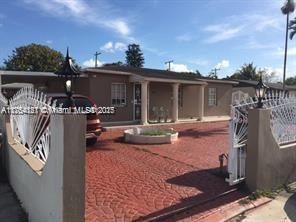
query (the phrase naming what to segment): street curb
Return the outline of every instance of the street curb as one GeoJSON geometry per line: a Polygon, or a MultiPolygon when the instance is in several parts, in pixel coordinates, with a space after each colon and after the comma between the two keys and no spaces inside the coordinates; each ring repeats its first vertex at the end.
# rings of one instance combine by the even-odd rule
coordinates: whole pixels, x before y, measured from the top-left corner
{"type": "Polygon", "coordinates": [[[169,218],[174,215],[182,213],[191,209],[199,206],[216,200],[238,191],[237,188],[233,188],[233,189],[227,191],[223,193],[207,199],[201,201],[196,203],[190,204],[184,207],[170,211],[171,212],[164,213],[160,215],[149,218],[141,217],[134,221],[140,221],[151,222],[162,221],[169,218]]]}
{"type": "Polygon", "coordinates": [[[247,198],[243,198],[232,203],[228,204],[221,209],[217,210],[217,211],[202,218],[197,219],[196,221],[203,222],[208,222],[212,221],[219,222],[223,222],[228,221],[242,214],[260,207],[272,201],[272,199],[266,197],[262,197],[254,201],[249,201],[249,202],[245,204],[241,204],[240,201],[245,200],[247,198]]]}

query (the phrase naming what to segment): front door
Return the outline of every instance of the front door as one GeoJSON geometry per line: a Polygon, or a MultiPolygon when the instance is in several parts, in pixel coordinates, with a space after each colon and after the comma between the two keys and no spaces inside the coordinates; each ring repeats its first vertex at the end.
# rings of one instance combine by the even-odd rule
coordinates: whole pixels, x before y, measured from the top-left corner
{"type": "Polygon", "coordinates": [[[141,84],[134,84],[134,119],[137,120],[141,120],[141,84]]]}

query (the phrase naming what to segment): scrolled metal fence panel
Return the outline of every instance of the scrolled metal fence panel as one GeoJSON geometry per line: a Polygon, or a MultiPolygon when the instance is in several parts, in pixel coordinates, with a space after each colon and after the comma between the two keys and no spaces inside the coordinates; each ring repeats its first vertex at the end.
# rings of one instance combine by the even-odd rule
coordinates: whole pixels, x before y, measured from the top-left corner
{"type": "Polygon", "coordinates": [[[296,142],[296,97],[290,97],[286,98],[282,98],[275,101],[270,102],[270,107],[266,107],[271,110],[270,118],[271,128],[273,135],[275,139],[279,145],[283,145],[291,143],[296,142]]]}
{"type": "MultiPolygon", "coordinates": [[[[253,98],[246,98],[231,106],[231,118],[229,126],[229,132],[230,144],[228,160],[228,172],[229,176],[227,180],[231,186],[245,180],[245,163],[247,146],[248,132],[248,110],[256,107],[259,99],[255,97],[253,98]]],[[[263,99],[263,107],[271,110],[270,119],[270,126],[274,137],[278,144],[282,145],[296,142],[296,97],[293,96],[289,97],[281,92],[277,94],[267,94],[265,99],[263,99]]]]}
{"type": "Polygon", "coordinates": [[[26,147],[27,151],[31,153],[42,162],[45,163],[48,157],[50,150],[50,138],[51,130],[49,125],[50,121],[50,118],[56,107],[56,103],[57,102],[53,101],[44,94],[32,88],[27,87],[20,90],[9,100],[10,118],[11,125],[12,129],[12,135],[16,141],[22,144],[26,147]]]}

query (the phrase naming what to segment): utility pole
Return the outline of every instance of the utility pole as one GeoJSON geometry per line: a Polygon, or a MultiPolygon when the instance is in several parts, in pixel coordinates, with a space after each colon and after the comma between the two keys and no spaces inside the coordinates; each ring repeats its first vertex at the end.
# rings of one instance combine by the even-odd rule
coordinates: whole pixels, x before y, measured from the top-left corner
{"type": "Polygon", "coordinates": [[[94,55],[95,55],[95,69],[97,66],[97,59],[98,55],[102,54],[103,53],[99,52],[96,51],[94,55]]]}
{"type": "Polygon", "coordinates": [[[169,64],[168,72],[169,71],[171,70],[171,63],[175,62],[172,60],[165,62],[165,64],[169,64]]]}
{"type": "Polygon", "coordinates": [[[211,70],[215,75],[216,77],[217,75],[217,71],[222,70],[219,68],[215,68],[211,70]]]}

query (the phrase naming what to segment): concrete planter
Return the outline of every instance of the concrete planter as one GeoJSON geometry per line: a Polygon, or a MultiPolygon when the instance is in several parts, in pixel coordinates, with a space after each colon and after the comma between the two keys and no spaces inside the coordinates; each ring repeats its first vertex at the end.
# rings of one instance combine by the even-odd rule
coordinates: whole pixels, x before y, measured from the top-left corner
{"type": "Polygon", "coordinates": [[[145,129],[139,128],[132,128],[134,129],[129,129],[124,131],[124,134],[125,142],[139,144],[157,144],[174,143],[178,138],[178,132],[175,132],[172,128],[168,129],[161,129],[149,128],[145,129]],[[164,135],[142,135],[154,131],[161,131],[165,133],[164,135]]]}

